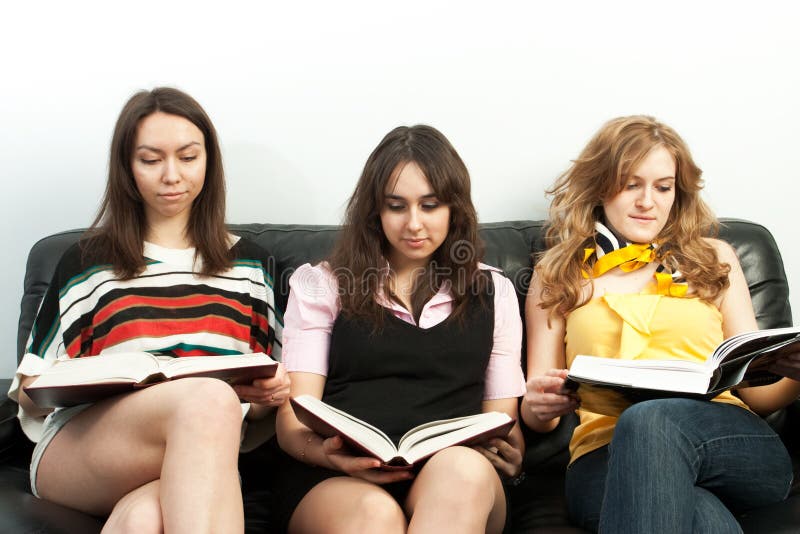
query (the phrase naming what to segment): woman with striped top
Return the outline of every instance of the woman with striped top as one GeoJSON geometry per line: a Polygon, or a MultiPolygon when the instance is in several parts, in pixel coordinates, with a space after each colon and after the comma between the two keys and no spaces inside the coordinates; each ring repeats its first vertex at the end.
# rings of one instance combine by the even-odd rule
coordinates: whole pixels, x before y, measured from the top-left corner
{"type": "Polygon", "coordinates": [[[20,421],[27,435],[36,443],[31,466],[31,489],[35,495],[95,515],[109,515],[105,531],[131,530],[138,532],[243,532],[243,507],[237,467],[244,413],[247,420],[263,419],[287,398],[289,381],[281,365],[276,376],[233,389],[219,379],[185,378],[91,404],[49,411],[34,405],[21,388],[59,359],[137,351],[175,356],[236,354],[259,352],[280,356],[280,312],[274,308],[274,262],[268,253],[252,242],[229,234],[225,225],[224,177],[216,132],[206,113],[193,98],[175,89],[159,88],[134,94],[122,110],[112,139],[108,184],[98,215],[90,230],[60,260],[33,327],[29,344],[9,394],[20,403],[20,421]]]}

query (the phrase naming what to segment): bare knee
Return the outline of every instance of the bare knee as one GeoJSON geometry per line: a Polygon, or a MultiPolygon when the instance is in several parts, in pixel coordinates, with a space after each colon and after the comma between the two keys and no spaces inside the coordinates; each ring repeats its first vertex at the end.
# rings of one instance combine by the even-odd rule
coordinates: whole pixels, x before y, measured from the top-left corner
{"type": "Polygon", "coordinates": [[[402,509],[392,496],[380,487],[362,480],[348,477],[336,477],[322,482],[309,492],[300,503],[292,516],[289,526],[289,533],[324,532],[328,534],[358,532],[379,532],[389,534],[406,532],[406,520],[402,509]]]}
{"type": "Polygon", "coordinates": [[[455,501],[464,502],[464,495],[468,494],[476,496],[493,497],[495,482],[499,481],[496,471],[488,460],[478,452],[466,447],[451,447],[436,454],[429,462],[425,469],[435,470],[437,479],[453,488],[458,488],[458,492],[445,492],[442,497],[452,497],[455,501]]]}
{"type": "Polygon", "coordinates": [[[400,506],[391,495],[382,490],[363,492],[354,504],[353,513],[353,531],[364,532],[393,532],[405,526],[405,516],[400,506]]]}
{"type": "Polygon", "coordinates": [[[452,447],[435,454],[422,469],[413,485],[406,504],[411,520],[409,531],[420,532],[501,532],[505,521],[506,508],[503,488],[497,473],[489,461],[475,450],[464,447],[452,447]]]}
{"type": "Polygon", "coordinates": [[[206,435],[218,435],[233,432],[238,433],[241,427],[242,413],[240,401],[232,388],[221,380],[202,378],[182,379],[183,393],[178,399],[170,422],[170,429],[181,431],[186,430],[199,436],[206,435]]]}
{"type": "Polygon", "coordinates": [[[156,494],[135,491],[124,497],[116,504],[104,526],[101,534],[158,534],[163,532],[163,523],[159,499],[156,494]]]}

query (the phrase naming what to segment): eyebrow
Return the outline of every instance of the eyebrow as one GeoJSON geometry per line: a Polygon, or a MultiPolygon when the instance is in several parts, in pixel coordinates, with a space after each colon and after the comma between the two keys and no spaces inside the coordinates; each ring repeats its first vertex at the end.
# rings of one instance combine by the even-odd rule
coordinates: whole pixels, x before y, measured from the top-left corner
{"type": "MultiPolygon", "coordinates": [[[[674,180],[676,180],[676,177],[672,176],[666,176],[659,178],[655,179],[655,181],[674,180]]],[[[640,179],[645,179],[642,177],[635,174],[631,176],[631,178],[640,179]]]]}
{"type": "MultiPolygon", "coordinates": [[[[140,145],[135,148],[138,150],[144,149],[159,153],[164,153],[164,151],[158,148],[147,145],[140,145]]],[[[194,145],[200,145],[200,143],[196,141],[191,142],[178,148],[177,152],[184,150],[194,145]]]]}
{"type": "MultiPolygon", "coordinates": [[[[406,200],[405,197],[404,197],[397,195],[392,194],[389,194],[385,195],[386,200],[387,199],[402,200],[406,200]]],[[[422,199],[425,199],[436,198],[437,195],[434,193],[429,193],[418,198],[422,199]]]]}

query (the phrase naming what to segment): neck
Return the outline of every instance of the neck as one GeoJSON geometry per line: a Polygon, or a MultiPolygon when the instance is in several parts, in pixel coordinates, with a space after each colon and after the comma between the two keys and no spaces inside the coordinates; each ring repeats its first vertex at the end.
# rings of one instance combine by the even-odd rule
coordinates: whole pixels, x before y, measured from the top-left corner
{"type": "Polygon", "coordinates": [[[166,220],[155,224],[149,224],[145,238],[148,242],[168,248],[181,249],[189,248],[194,246],[187,234],[185,221],[170,220],[166,220]]]}

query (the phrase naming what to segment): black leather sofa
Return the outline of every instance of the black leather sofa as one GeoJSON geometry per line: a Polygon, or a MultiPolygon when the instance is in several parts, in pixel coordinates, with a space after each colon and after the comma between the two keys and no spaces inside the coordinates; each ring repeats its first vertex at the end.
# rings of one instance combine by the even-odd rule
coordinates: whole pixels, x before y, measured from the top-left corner
{"type": "MultiPolygon", "coordinates": [[[[16,404],[5,397],[10,381],[9,377],[0,382],[0,532],[19,533],[88,533],[101,531],[102,520],[33,497],[29,492],[28,465],[32,446],[22,433],[16,420],[16,404]]],[[[511,505],[508,532],[577,533],[583,531],[569,525],[565,513],[563,493],[563,476],[567,461],[567,443],[576,422],[574,417],[565,417],[557,429],[546,435],[527,434],[526,479],[510,491],[511,505]]],[[[749,285],[759,324],[763,328],[791,325],[787,282],[780,254],[769,231],[760,225],[745,221],[725,219],[720,236],[733,244],[741,260],[749,285]]],[[[541,249],[542,221],[515,221],[483,224],[481,233],[486,245],[485,263],[501,267],[517,287],[521,311],[531,272],[531,253],[541,249]]],[[[273,253],[283,269],[291,269],[303,263],[320,261],[330,248],[337,229],[333,226],[247,224],[232,226],[232,231],[250,237],[273,253]]],[[[80,236],[77,230],[45,237],[33,246],[28,259],[18,332],[17,359],[21,356],[37,308],[60,254],[80,236]]],[[[244,489],[247,533],[270,532],[269,493],[262,481],[269,476],[270,449],[263,447],[241,456],[240,465],[244,489]]],[[[800,533],[800,485],[796,482],[788,501],[742,515],[740,519],[745,533],[800,533]]],[[[769,421],[781,434],[795,461],[795,480],[800,466],[800,401],[769,417],[769,421]]]]}

